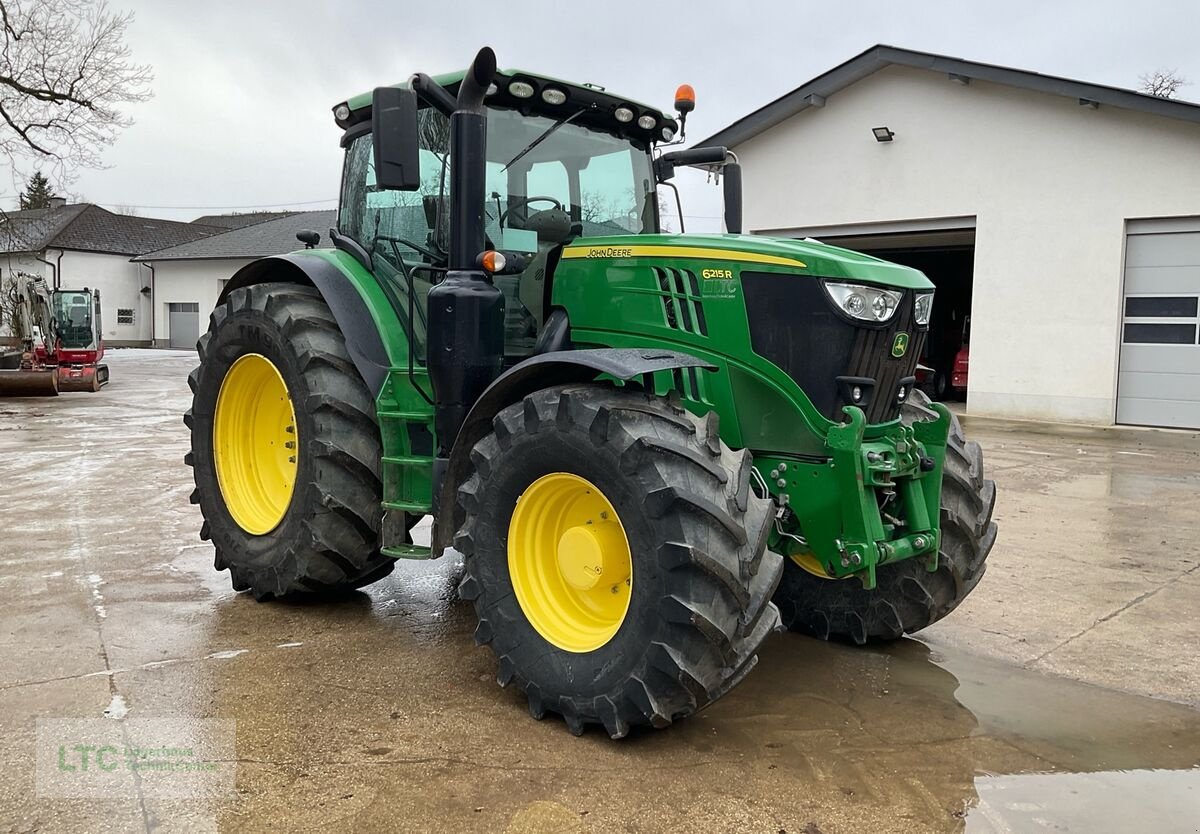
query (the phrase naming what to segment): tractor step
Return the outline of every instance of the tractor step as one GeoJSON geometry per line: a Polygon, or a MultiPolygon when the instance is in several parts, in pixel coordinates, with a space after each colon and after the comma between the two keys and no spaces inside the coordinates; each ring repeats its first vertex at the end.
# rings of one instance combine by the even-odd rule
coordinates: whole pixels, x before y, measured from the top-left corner
{"type": "MultiPolygon", "coordinates": [[[[434,410],[432,405],[420,397],[407,373],[393,368],[380,398],[379,418],[384,448],[381,464],[384,487],[384,508],[419,515],[427,514],[432,506],[432,481],[434,442],[434,410]]],[[[416,385],[422,390],[428,389],[427,371],[417,368],[412,375],[420,378],[416,385]]],[[[426,558],[421,556],[398,556],[395,558],[426,558]]]]}
{"type": "Polygon", "coordinates": [[[430,511],[428,506],[420,503],[399,501],[386,501],[381,504],[386,510],[397,510],[416,515],[425,515],[430,511]]]}
{"type": "Polygon", "coordinates": [[[381,555],[398,560],[402,559],[411,560],[425,560],[431,558],[431,549],[425,546],[410,544],[380,548],[381,555]]]}

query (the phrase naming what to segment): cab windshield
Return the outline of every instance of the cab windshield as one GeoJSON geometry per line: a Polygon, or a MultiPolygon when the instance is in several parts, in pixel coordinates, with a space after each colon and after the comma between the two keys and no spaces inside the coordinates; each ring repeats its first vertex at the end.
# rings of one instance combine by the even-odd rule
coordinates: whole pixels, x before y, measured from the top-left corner
{"type": "Polygon", "coordinates": [[[93,296],[87,292],[56,292],[53,299],[59,340],[63,348],[80,349],[91,347],[93,342],[93,296]]]}
{"type": "MultiPolygon", "coordinates": [[[[561,123],[543,116],[524,116],[513,110],[488,109],[485,221],[486,232],[496,247],[534,251],[528,234],[511,235],[516,246],[505,240],[505,230],[529,231],[529,219],[549,210],[560,211],[579,237],[657,232],[657,208],[649,150],[623,139],[567,122],[561,123]]],[[[370,133],[355,138],[348,149],[339,221],[340,229],[370,250],[379,238],[399,238],[422,248],[407,246],[407,253],[420,258],[425,248],[442,255],[448,249],[449,133],[449,118],[430,107],[419,112],[421,187],[415,192],[386,191],[376,189],[370,133]]],[[[545,227],[552,218],[542,217],[535,223],[544,239],[551,234],[545,227]]],[[[563,239],[570,234],[570,228],[561,230],[563,239]]]]}
{"type": "MultiPolygon", "coordinates": [[[[487,148],[484,223],[489,247],[531,254],[525,274],[496,281],[509,297],[506,307],[506,352],[516,357],[531,348],[542,321],[540,289],[549,253],[557,246],[579,237],[652,233],[658,230],[657,203],[649,149],[634,142],[559,119],[489,107],[487,114],[487,148]]],[[[353,138],[347,150],[339,215],[339,231],[357,241],[370,253],[375,274],[394,281],[402,293],[409,292],[405,272],[416,266],[444,267],[449,246],[449,117],[429,107],[419,112],[421,186],[416,192],[381,190],[376,187],[371,133],[353,138]]],[[[437,273],[420,269],[411,273],[414,313],[411,325],[418,358],[425,353],[425,298],[437,273]]]]}

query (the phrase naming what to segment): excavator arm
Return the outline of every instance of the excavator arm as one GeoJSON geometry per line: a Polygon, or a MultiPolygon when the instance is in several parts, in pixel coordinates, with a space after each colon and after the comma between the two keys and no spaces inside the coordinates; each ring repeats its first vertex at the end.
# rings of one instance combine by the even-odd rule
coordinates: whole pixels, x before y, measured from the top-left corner
{"type": "Polygon", "coordinates": [[[0,396],[55,396],[58,392],[57,360],[55,355],[57,336],[50,291],[42,277],[16,271],[3,289],[2,303],[9,332],[20,341],[19,349],[0,352],[0,396]]]}

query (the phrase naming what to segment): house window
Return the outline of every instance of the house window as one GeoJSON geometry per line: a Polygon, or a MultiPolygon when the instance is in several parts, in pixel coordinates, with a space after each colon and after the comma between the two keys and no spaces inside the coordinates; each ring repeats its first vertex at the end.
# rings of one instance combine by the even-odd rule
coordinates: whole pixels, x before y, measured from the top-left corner
{"type": "Polygon", "coordinates": [[[117,308],[117,324],[126,325],[131,325],[135,324],[135,310],[128,308],[117,308]]]}

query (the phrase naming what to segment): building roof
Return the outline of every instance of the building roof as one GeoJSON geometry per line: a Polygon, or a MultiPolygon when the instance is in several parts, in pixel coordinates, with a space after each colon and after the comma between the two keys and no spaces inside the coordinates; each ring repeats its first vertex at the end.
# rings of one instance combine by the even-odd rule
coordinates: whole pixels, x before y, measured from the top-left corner
{"type": "Polygon", "coordinates": [[[75,204],[62,207],[0,213],[0,252],[39,252],[50,248],[125,255],[135,255],[218,233],[218,229],[204,225],[116,214],[92,204],[75,204]]]}
{"type": "Polygon", "coordinates": [[[336,210],[293,213],[284,217],[234,229],[179,245],[143,254],[132,260],[139,261],[155,261],[236,258],[255,258],[291,252],[303,247],[296,239],[296,233],[305,230],[317,231],[322,234],[321,248],[330,247],[327,230],[336,225],[336,210]]]}
{"type": "Polygon", "coordinates": [[[823,106],[826,98],[884,68],[895,65],[946,73],[949,78],[965,83],[975,79],[1075,99],[1081,104],[1118,107],[1186,121],[1200,123],[1200,104],[1158,97],[1122,88],[1094,84],[1028,71],[884,45],[876,45],[751,113],[697,144],[735,146],[811,107],[823,106]]]}
{"type": "Polygon", "coordinates": [[[296,211],[263,211],[255,212],[203,215],[190,222],[196,224],[221,227],[225,229],[234,229],[296,214],[296,211]]]}

